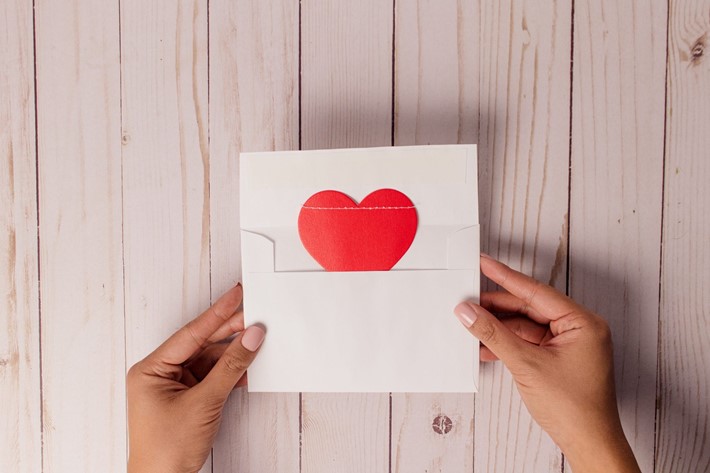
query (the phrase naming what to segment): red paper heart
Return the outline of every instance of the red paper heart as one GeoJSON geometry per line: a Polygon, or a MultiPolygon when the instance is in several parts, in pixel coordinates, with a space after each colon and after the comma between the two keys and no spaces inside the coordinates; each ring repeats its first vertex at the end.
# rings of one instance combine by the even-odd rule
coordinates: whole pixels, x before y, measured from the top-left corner
{"type": "Polygon", "coordinates": [[[358,205],[348,196],[338,191],[328,190],[319,192],[310,197],[303,205],[298,218],[299,235],[304,246],[314,259],[327,271],[382,271],[389,270],[397,263],[410,247],[416,232],[418,219],[414,205],[408,197],[399,191],[391,189],[379,189],[366,196],[358,205]]]}

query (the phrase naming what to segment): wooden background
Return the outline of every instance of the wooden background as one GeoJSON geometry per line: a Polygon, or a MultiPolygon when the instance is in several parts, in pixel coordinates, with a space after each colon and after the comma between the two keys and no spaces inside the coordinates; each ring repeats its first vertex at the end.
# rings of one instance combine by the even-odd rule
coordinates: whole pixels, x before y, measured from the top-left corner
{"type": "MultiPolygon", "coordinates": [[[[608,318],[614,333],[619,401],[624,427],[644,471],[710,472],[710,218],[710,0],[199,0],[103,1],[1,0],[0,15],[0,472],[124,471],[126,458],[124,371],[239,279],[238,151],[447,143],[479,143],[482,244],[485,251],[565,291],[608,318]]],[[[478,395],[326,394],[233,395],[206,472],[563,472],[564,456],[530,418],[503,366],[485,365],[478,395]],[[432,425],[441,414],[452,420],[452,430],[441,435],[432,425]]]]}

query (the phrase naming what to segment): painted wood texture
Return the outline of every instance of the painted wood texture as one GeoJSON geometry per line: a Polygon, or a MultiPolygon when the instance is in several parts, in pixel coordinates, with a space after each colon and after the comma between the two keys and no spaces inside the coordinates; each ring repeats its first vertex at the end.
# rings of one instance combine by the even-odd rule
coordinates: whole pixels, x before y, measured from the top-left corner
{"type": "MultiPolygon", "coordinates": [[[[522,271],[565,291],[568,208],[567,204],[570,106],[571,1],[547,2],[506,1],[481,4],[480,40],[479,184],[482,250],[522,271]]],[[[481,369],[480,390],[476,398],[474,471],[560,471],[561,453],[530,417],[507,370],[500,364],[484,364],[481,369]]]]}
{"type": "MultiPolygon", "coordinates": [[[[483,250],[563,290],[608,317],[614,331],[620,408],[624,426],[644,471],[710,471],[708,380],[709,355],[707,285],[710,274],[708,164],[710,4],[707,0],[639,1],[419,0],[301,1],[213,0],[82,2],[11,0],[0,5],[0,400],[9,413],[0,419],[0,471],[126,471],[124,370],[240,279],[238,152],[258,150],[478,142],[483,250]]],[[[481,391],[475,396],[402,394],[232,394],[213,456],[203,470],[252,472],[567,471],[560,452],[529,417],[505,368],[486,364],[481,372],[481,391]]]]}
{"type": "MultiPolygon", "coordinates": [[[[401,0],[396,3],[395,20],[394,145],[405,145],[441,143],[476,143],[478,132],[479,44],[479,12],[475,2],[401,0]]],[[[474,396],[462,394],[409,394],[393,393],[391,413],[391,472],[431,471],[473,471],[474,396]]]]}
{"type": "Polygon", "coordinates": [[[574,35],[573,106],[572,152],[571,157],[570,296],[608,319],[613,333],[615,348],[616,380],[620,411],[625,431],[643,471],[652,471],[654,462],[654,444],[656,361],[658,338],[659,256],[662,205],[666,32],[667,8],[659,1],[575,1],[574,35]]]}
{"type": "Polygon", "coordinates": [[[707,405],[710,394],[710,293],[707,288],[710,277],[710,192],[707,187],[710,176],[710,136],[707,131],[710,113],[710,1],[671,1],[669,13],[665,180],[661,285],[658,404],[656,468],[660,472],[710,471],[710,410],[707,405]]]}
{"type": "MultiPolygon", "coordinates": [[[[393,10],[391,2],[383,0],[367,0],[355,2],[333,2],[326,0],[312,0],[301,3],[301,142],[303,149],[347,147],[384,146],[391,144],[392,128],[392,41],[393,10]]],[[[390,400],[388,394],[325,394],[303,393],[302,398],[302,437],[301,468],[306,472],[358,471],[376,473],[389,471],[389,420],[390,400]]]]}
{"type": "MultiPolygon", "coordinates": [[[[123,169],[123,239],[125,282],[126,361],[129,366],[144,357],[173,332],[207,308],[210,303],[210,269],[209,236],[210,210],[207,111],[207,54],[196,54],[207,49],[207,7],[203,1],[155,1],[147,4],[139,0],[124,0],[121,4],[121,66],[123,169]]],[[[209,459],[202,472],[212,471],[209,459]]]]}
{"type": "MultiPolygon", "coordinates": [[[[239,219],[239,180],[238,155],[240,151],[260,151],[297,149],[299,133],[298,70],[299,25],[298,4],[289,0],[269,1],[254,0],[244,1],[221,0],[210,2],[209,18],[210,134],[210,205],[211,277],[213,300],[241,279],[239,219]]],[[[223,424],[214,448],[213,469],[214,473],[231,472],[295,473],[299,471],[300,396],[296,394],[247,393],[245,389],[239,389],[232,394],[226,406],[223,424]]]]}
{"type": "Polygon", "coordinates": [[[0,404],[3,408],[0,424],[0,471],[41,471],[40,371],[37,222],[33,25],[32,5],[28,2],[16,0],[0,4],[0,76],[0,173],[0,404]]]}
{"type": "Polygon", "coordinates": [[[35,4],[36,81],[39,191],[39,246],[40,260],[43,472],[86,471],[125,471],[125,373],[122,239],[121,226],[121,177],[119,23],[117,3],[61,3],[38,0],[35,4]]]}

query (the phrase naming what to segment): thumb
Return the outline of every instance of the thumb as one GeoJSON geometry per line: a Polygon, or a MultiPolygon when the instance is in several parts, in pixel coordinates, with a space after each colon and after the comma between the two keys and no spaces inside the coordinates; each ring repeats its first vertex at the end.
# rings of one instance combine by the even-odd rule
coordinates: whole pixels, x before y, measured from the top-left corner
{"type": "Polygon", "coordinates": [[[212,395],[226,400],[237,383],[241,379],[256,356],[257,352],[265,337],[265,332],[263,328],[257,325],[251,325],[233,340],[208,374],[197,386],[202,390],[206,390],[212,395]]]}
{"type": "Polygon", "coordinates": [[[454,309],[454,313],[463,325],[506,365],[510,367],[525,359],[529,353],[531,345],[508,329],[502,322],[489,312],[477,304],[468,301],[458,304],[454,309]]]}

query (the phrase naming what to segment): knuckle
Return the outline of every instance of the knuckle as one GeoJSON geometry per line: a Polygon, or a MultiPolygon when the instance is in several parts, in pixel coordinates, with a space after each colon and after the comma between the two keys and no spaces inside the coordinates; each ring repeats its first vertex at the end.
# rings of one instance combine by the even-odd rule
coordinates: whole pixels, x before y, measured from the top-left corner
{"type": "Polygon", "coordinates": [[[246,370],[250,363],[249,360],[245,354],[239,351],[240,352],[229,352],[224,354],[224,362],[226,369],[232,372],[241,372],[246,370]]]}
{"type": "Polygon", "coordinates": [[[231,314],[226,311],[221,307],[218,307],[216,304],[212,306],[211,305],[210,310],[215,316],[223,321],[227,321],[230,317],[231,314]]]}
{"type": "Polygon", "coordinates": [[[513,319],[508,322],[504,324],[508,330],[509,330],[518,337],[523,338],[524,332],[524,328],[521,319],[513,319]]]}
{"type": "Polygon", "coordinates": [[[198,347],[204,347],[208,339],[198,334],[195,329],[193,321],[192,321],[185,326],[187,332],[198,347]]]}
{"type": "Polygon", "coordinates": [[[532,304],[535,299],[540,291],[543,287],[543,284],[539,281],[535,280],[529,292],[526,296],[524,300],[524,310],[527,311],[532,304]]]}
{"type": "Polygon", "coordinates": [[[129,393],[133,391],[138,387],[142,371],[142,362],[138,362],[131,366],[126,375],[126,388],[129,393]]]}
{"type": "Polygon", "coordinates": [[[521,301],[521,303],[517,312],[524,315],[529,316],[531,309],[529,302],[525,301],[521,301]]]}
{"type": "Polygon", "coordinates": [[[498,285],[505,287],[506,284],[513,270],[509,267],[506,265],[501,263],[502,265],[502,270],[498,281],[497,282],[498,285]]]}
{"type": "Polygon", "coordinates": [[[609,325],[606,320],[600,317],[597,317],[597,324],[596,331],[597,335],[601,341],[606,342],[610,344],[612,340],[612,333],[609,325]]]}
{"type": "Polygon", "coordinates": [[[608,323],[605,319],[598,315],[591,313],[589,319],[589,325],[591,328],[591,332],[593,336],[597,343],[611,346],[612,342],[612,334],[611,329],[608,323]]]}
{"type": "Polygon", "coordinates": [[[126,377],[128,381],[134,380],[139,376],[140,372],[140,368],[141,362],[137,362],[129,368],[128,373],[127,371],[126,377]]]}
{"type": "Polygon", "coordinates": [[[494,324],[489,321],[483,320],[478,320],[475,325],[479,325],[476,327],[476,334],[480,341],[487,345],[495,345],[498,337],[498,333],[497,329],[494,324]]]}

